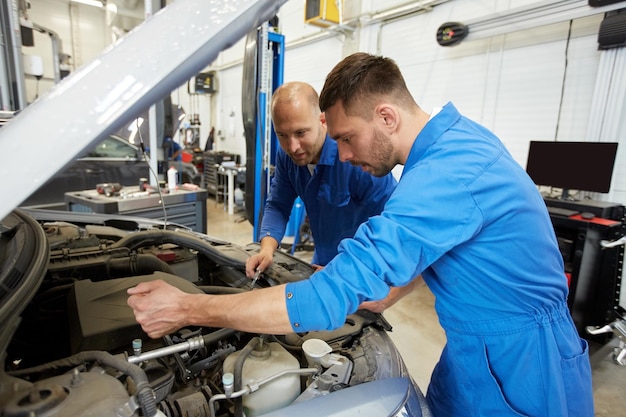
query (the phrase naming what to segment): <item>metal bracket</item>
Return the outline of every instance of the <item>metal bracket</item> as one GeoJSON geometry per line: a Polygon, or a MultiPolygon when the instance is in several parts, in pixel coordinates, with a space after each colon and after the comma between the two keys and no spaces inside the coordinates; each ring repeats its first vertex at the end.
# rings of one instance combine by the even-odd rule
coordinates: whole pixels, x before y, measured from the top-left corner
{"type": "Polygon", "coordinates": [[[596,335],[607,333],[613,333],[617,340],[617,345],[613,351],[613,359],[615,363],[622,366],[626,366],[626,318],[622,317],[609,324],[602,326],[590,326],[586,327],[587,334],[596,335]]]}

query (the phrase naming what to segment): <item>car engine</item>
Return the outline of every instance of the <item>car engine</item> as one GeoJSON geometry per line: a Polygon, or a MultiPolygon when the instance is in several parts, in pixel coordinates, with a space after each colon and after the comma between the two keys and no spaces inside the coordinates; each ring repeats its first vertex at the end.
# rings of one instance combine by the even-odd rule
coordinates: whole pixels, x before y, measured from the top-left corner
{"type": "MultiPolygon", "coordinates": [[[[158,340],[149,339],[136,322],[131,309],[126,305],[127,289],[143,281],[161,279],[189,293],[223,294],[254,290],[245,274],[245,260],[259,249],[257,243],[242,247],[183,229],[151,227],[140,231],[133,222],[118,221],[90,224],[83,222],[39,220],[49,247],[45,274],[32,297],[21,313],[19,325],[2,331],[7,336],[3,370],[0,374],[0,402],[2,417],[112,416],[257,416],[369,381],[407,375],[398,353],[386,333],[391,328],[381,315],[362,310],[349,316],[344,326],[333,331],[280,335],[253,334],[222,328],[188,327],[158,340]]],[[[254,288],[261,288],[307,278],[314,271],[309,264],[279,251],[271,268],[264,272],[254,288]]]]}

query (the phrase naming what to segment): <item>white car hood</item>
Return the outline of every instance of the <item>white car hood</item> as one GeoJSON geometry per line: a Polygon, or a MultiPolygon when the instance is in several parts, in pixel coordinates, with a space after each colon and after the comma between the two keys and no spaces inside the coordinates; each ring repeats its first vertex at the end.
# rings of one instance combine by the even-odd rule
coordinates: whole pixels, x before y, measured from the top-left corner
{"type": "Polygon", "coordinates": [[[105,51],[97,58],[63,80],[46,94],[26,108],[0,130],[0,154],[4,156],[4,162],[0,167],[3,197],[0,203],[0,219],[5,217],[49,178],[75,158],[84,150],[93,146],[108,134],[113,133],[131,121],[133,117],[165,97],[212,62],[221,51],[231,46],[251,30],[272,18],[286,0],[177,0],[166,8],[161,10],[105,51]]]}

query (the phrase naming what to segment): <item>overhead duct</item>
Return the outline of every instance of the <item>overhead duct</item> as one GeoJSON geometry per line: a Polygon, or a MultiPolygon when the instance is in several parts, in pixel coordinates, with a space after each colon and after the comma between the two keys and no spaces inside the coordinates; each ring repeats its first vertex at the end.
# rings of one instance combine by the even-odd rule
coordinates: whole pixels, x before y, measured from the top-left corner
{"type": "Polygon", "coordinates": [[[377,23],[388,22],[413,16],[420,13],[429,12],[436,6],[445,3],[451,0],[428,0],[426,1],[412,1],[404,4],[380,11],[376,11],[370,14],[366,14],[359,17],[359,19],[362,25],[371,25],[377,23]]]}

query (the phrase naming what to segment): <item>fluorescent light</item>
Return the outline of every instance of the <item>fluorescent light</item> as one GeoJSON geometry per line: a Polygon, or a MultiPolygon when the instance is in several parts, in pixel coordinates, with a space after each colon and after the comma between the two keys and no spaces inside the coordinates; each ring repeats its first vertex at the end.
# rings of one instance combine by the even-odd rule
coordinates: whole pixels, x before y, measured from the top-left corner
{"type": "Polygon", "coordinates": [[[71,2],[75,3],[79,3],[87,5],[101,8],[103,7],[103,3],[101,1],[95,0],[71,0],[71,2]]]}

